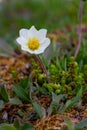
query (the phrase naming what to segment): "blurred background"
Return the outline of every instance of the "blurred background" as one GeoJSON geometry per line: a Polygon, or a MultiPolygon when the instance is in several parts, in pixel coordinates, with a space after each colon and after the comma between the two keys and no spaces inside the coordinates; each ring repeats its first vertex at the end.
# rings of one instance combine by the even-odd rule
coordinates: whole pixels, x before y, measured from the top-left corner
{"type": "MultiPolygon", "coordinates": [[[[6,40],[9,44],[13,44],[11,43],[15,42],[16,37],[18,37],[19,30],[22,28],[29,28],[33,25],[35,25],[37,29],[41,28],[45,28],[48,29],[48,33],[52,32],[58,29],[62,29],[67,26],[77,25],[78,23],[78,12],[80,0],[0,0],[0,38],[2,38],[6,40]]],[[[84,13],[83,18],[83,23],[86,23],[87,21],[87,2],[85,2],[84,10],[83,13],[84,13]]],[[[14,45],[15,47],[15,44],[14,45]]]]}

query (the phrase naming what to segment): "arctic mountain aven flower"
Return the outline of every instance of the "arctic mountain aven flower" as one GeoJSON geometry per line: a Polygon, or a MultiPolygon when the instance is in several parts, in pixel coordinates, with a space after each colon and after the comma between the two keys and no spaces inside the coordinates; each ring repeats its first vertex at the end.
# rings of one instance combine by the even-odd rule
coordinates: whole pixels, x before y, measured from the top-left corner
{"type": "Polygon", "coordinates": [[[18,44],[19,43],[21,45],[21,49],[24,51],[28,52],[32,54],[37,54],[35,55],[43,53],[47,47],[48,47],[50,43],[50,39],[46,37],[47,31],[46,29],[42,29],[38,30],[33,26],[29,29],[21,29],[19,32],[19,36],[16,40],[18,44]]]}

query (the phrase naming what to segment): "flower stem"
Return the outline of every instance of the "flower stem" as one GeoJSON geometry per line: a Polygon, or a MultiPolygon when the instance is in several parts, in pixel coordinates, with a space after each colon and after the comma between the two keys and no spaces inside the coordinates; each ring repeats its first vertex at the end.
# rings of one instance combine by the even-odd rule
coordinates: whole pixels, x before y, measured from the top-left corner
{"type": "Polygon", "coordinates": [[[40,65],[42,69],[42,70],[46,76],[47,78],[48,83],[50,83],[49,75],[48,74],[45,66],[39,55],[36,55],[36,58],[40,64],[40,65]]]}
{"type": "Polygon", "coordinates": [[[80,1],[79,14],[79,23],[78,36],[78,43],[76,48],[76,52],[75,53],[74,58],[76,58],[80,49],[81,44],[82,40],[82,31],[81,27],[82,19],[82,15],[84,2],[83,0],[80,1]]]}

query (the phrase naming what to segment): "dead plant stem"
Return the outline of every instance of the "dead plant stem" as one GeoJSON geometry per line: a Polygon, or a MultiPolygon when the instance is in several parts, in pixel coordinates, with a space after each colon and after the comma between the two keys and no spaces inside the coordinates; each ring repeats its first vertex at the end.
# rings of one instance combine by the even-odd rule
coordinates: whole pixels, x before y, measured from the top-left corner
{"type": "Polygon", "coordinates": [[[77,56],[80,49],[81,44],[82,40],[82,30],[81,26],[82,22],[82,17],[83,11],[84,1],[82,0],[80,1],[79,12],[79,23],[78,36],[78,42],[75,53],[74,58],[76,59],[77,56]]]}

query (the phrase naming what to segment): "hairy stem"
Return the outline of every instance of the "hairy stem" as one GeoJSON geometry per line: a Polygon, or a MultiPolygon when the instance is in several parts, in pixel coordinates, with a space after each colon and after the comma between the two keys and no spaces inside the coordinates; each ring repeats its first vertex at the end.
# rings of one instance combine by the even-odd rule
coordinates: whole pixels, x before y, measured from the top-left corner
{"type": "Polygon", "coordinates": [[[39,62],[44,74],[46,75],[48,83],[50,83],[49,75],[48,74],[45,66],[39,55],[36,55],[36,57],[38,61],[39,62]]]}
{"type": "Polygon", "coordinates": [[[79,14],[79,23],[78,36],[78,42],[75,53],[74,58],[76,58],[80,49],[81,44],[82,40],[82,28],[81,30],[82,17],[83,10],[84,2],[83,0],[80,1],[79,14]]]}

